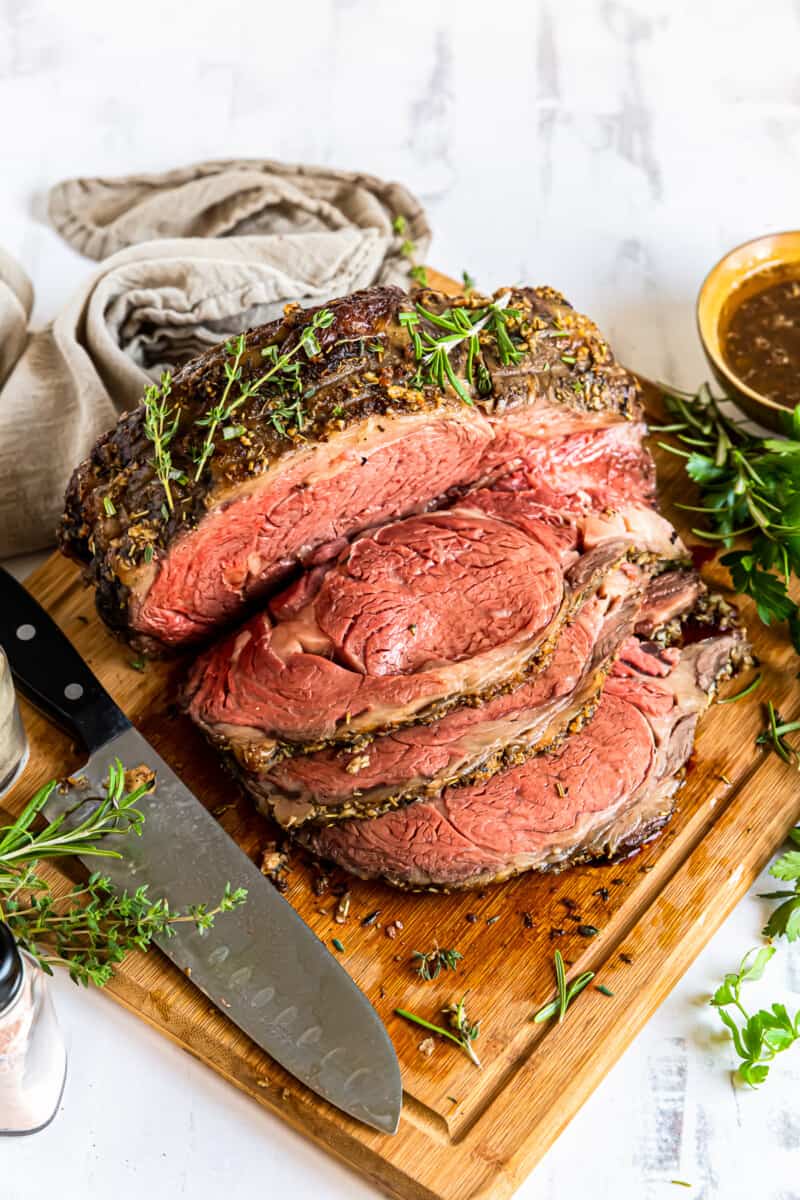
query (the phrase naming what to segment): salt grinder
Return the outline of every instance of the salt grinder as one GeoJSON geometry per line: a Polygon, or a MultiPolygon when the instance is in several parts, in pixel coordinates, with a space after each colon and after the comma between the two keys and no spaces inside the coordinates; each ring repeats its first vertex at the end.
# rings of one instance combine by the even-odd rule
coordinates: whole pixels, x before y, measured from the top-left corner
{"type": "Polygon", "coordinates": [[[20,1135],[36,1132],[49,1124],[58,1109],[66,1074],[66,1049],[52,1002],[48,977],[32,956],[19,949],[8,926],[0,921],[0,1135],[20,1135]]]}

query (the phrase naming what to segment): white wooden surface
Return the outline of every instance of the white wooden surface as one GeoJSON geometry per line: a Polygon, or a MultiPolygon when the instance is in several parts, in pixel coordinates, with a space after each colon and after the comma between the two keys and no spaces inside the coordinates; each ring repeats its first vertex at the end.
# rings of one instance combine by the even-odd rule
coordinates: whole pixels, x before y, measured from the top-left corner
{"type": "MultiPolygon", "coordinates": [[[[301,5],[237,0],[113,5],[104,0],[6,0],[0,6],[0,243],[20,258],[36,283],[36,319],[46,320],[90,269],[42,224],[44,190],[64,175],[158,169],[206,157],[252,154],[360,168],[405,181],[427,204],[435,230],[434,261],[453,274],[465,267],[482,283],[551,282],[597,319],[625,361],[640,371],[686,386],[698,384],[705,370],[694,328],[693,301],[703,273],[727,247],[758,233],[797,226],[800,219],[800,8],[786,0],[757,5],[750,0],[634,0],[630,3],[447,0],[307,0],[301,5]]],[[[245,1194],[357,1200],[373,1191],[112,1004],[60,980],[57,999],[73,1052],[61,1116],[45,1134],[0,1145],[2,1200],[191,1197],[195,1200],[245,1194]]],[[[800,1200],[800,1052],[789,1054],[759,1095],[733,1089],[727,1071],[732,1058],[705,1000],[710,989],[757,938],[765,906],[753,896],[741,905],[519,1194],[525,1200],[698,1198],[800,1200]]],[[[800,1006],[800,952],[782,950],[763,998],[800,1006]]]]}

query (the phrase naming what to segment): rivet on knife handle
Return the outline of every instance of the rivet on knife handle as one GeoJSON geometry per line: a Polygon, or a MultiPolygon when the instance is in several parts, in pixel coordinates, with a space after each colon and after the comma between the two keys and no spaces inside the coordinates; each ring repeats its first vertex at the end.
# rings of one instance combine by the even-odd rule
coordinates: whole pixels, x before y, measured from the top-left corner
{"type": "Polygon", "coordinates": [[[19,691],[52,720],[80,739],[91,753],[129,726],[129,722],[99,682],[65,635],[42,607],[10,573],[0,567],[0,637],[19,691]]]}

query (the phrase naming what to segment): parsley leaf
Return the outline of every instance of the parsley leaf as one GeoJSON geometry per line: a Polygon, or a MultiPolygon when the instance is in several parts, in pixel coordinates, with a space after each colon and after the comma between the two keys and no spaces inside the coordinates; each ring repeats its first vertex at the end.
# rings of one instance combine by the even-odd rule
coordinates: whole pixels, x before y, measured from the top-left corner
{"type": "Polygon", "coordinates": [[[772,945],[748,952],[742,960],[738,972],[726,974],[724,980],[711,999],[710,1004],[718,1009],[720,1017],[730,1034],[736,1052],[741,1061],[738,1067],[738,1072],[743,1081],[752,1087],[757,1087],[766,1080],[772,1060],[800,1039],[800,1011],[792,1019],[783,1004],[775,1003],[768,1009],[761,1009],[752,1014],[748,1013],[741,1000],[741,987],[746,982],[761,979],[767,964],[776,951],[772,945]]]}
{"type": "MultiPolygon", "coordinates": [[[[760,895],[766,899],[779,899],[783,901],[771,914],[763,930],[764,936],[771,938],[784,936],[791,942],[800,938],[800,850],[789,850],[777,859],[770,868],[770,874],[781,881],[794,883],[794,889],[786,889],[760,895]]],[[[790,833],[790,840],[800,847],[800,826],[796,826],[790,833]]]]}

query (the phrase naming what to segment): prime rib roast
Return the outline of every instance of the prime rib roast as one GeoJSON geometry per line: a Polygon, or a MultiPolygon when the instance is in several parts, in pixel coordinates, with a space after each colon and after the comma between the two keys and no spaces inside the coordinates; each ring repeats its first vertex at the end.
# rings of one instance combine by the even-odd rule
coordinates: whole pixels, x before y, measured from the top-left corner
{"type": "MultiPolygon", "coordinates": [[[[416,314],[415,302],[434,315],[453,308],[446,297],[426,291],[413,301],[398,288],[376,287],[328,304],[333,321],[316,333],[319,354],[297,353],[299,392],[285,372],[236,407],[235,420],[217,429],[213,453],[197,476],[209,407],[224,394],[232,354],[222,346],[185,365],[173,378],[168,400],[179,421],[169,446],[172,474],[169,498],[154,466],[144,407],[121,419],[76,471],[68,490],[59,541],[64,551],[86,565],[102,618],[147,649],[179,646],[202,639],[240,614],[243,603],[265,594],[298,566],[331,554],[357,532],[442,502],[453,492],[490,479],[523,461],[528,450],[577,432],[586,436],[639,413],[635,382],[614,360],[595,326],[549,288],[515,289],[494,299],[518,314],[508,323],[514,343],[511,355],[486,328],[481,335],[482,374],[468,405],[451,386],[439,387],[420,380],[415,345],[420,335],[402,317],[416,314]],[[285,416],[297,398],[303,403],[301,421],[285,416]],[[226,438],[226,427],[243,431],[226,438]]],[[[296,350],[314,312],[293,308],[284,319],[247,333],[236,386],[252,384],[264,373],[264,350],[276,346],[281,354],[296,350]]],[[[463,372],[467,341],[448,357],[454,370],[463,372]]],[[[486,307],[486,300],[476,296],[465,302],[465,312],[486,307]]]]}
{"type": "Polygon", "coordinates": [[[659,513],[636,382],[615,360],[596,328],[550,288],[520,288],[452,300],[436,292],[373,288],[313,310],[288,309],[284,318],[187,363],[160,392],[168,436],[168,476],[154,449],[151,416],[145,407],[123,417],[72,476],[60,534],[62,549],[83,563],[106,623],[145,652],[163,653],[201,644],[182,693],[185,707],[263,810],[313,852],[361,876],[423,889],[479,886],[524,870],[548,870],[633,849],[655,833],[671,814],[698,719],[718,683],[746,660],[747,646],[734,611],[707,592],[674,528],[659,513]]]}

